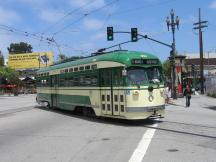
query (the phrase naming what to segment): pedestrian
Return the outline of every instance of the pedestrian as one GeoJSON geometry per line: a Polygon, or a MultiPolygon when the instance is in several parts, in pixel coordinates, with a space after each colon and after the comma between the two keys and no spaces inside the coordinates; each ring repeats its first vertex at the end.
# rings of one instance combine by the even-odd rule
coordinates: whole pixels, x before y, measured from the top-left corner
{"type": "Polygon", "coordinates": [[[189,85],[187,85],[185,91],[184,90],[184,95],[186,98],[186,107],[190,107],[190,103],[192,92],[192,91],[189,85]]]}
{"type": "Polygon", "coordinates": [[[165,84],[164,93],[165,99],[165,103],[168,104],[169,103],[168,90],[169,89],[168,84],[165,84]]]}
{"type": "Polygon", "coordinates": [[[169,83],[166,83],[164,91],[165,97],[165,101],[167,105],[170,101],[171,95],[171,87],[169,83]]]}

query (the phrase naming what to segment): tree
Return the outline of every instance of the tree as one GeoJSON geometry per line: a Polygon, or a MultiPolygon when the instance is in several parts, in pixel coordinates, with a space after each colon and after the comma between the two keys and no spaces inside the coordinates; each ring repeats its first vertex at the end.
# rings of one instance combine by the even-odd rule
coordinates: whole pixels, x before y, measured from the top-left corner
{"type": "Polygon", "coordinates": [[[62,61],[68,58],[67,57],[65,54],[59,54],[58,56],[58,60],[61,61],[62,61]]]}
{"type": "Polygon", "coordinates": [[[19,77],[19,73],[13,69],[9,68],[6,68],[6,72],[7,74],[6,78],[9,83],[12,84],[19,85],[20,83],[19,77]]]}
{"type": "Polygon", "coordinates": [[[171,73],[171,65],[169,60],[165,60],[167,61],[164,61],[162,65],[165,77],[165,78],[170,79],[171,73]]]}
{"type": "Polygon", "coordinates": [[[4,57],[1,51],[0,52],[0,67],[3,67],[4,65],[4,57]]]}
{"type": "Polygon", "coordinates": [[[21,81],[19,80],[19,76],[18,72],[15,71],[15,70],[8,67],[0,67],[0,77],[6,79],[9,84],[11,84],[20,85],[21,81]]]}
{"type": "Polygon", "coordinates": [[[13,54],[26,53],[31,53],[33,48],[32,47],[30,44],[23,42],[19,42],[21,43],[12,43],[11,42],[10,47],[7,48],[9,53],[9,54],[13,54]]]}

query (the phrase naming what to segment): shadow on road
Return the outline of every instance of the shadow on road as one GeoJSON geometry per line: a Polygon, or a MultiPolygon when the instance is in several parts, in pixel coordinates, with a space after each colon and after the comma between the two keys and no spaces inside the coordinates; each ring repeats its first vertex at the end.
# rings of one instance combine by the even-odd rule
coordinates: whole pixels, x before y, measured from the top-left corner
{"type": "Polygon", "coordinates": [[[206,107],[203,107],[211,110],[216,110],[216,106],[210,106],[206,107]]]}
{"type": "Polygon", "coordinates": [[[146,126],[144,127],[151,128],[158,130],[170,132],[181,134],[188,135],[196,136],[203,137],[207,138],[216,139],[216,136],[206,135],[198,133],[195,133],[183,131],[171,129],[164,128],[158,127],[154,128],[156,127],[146,126]]]}
{"type": "Polygon", "coordinates": [[[116,119],[115,118],[101,117],[88,117],[76,112],[67,110],[57,109],[48,109],[47,107],[41,106],[36,106],[34,107],[42,110],[47,111],[48,111],[60,114],[65,115],[72,117],[81,119],[93,122],[108,124],[110,124],[122,126],[133,126],[131,127],[138,126],[146,126],[154,124],[159,122],[154,119],[150,119],[136,120],[116,119]]]}

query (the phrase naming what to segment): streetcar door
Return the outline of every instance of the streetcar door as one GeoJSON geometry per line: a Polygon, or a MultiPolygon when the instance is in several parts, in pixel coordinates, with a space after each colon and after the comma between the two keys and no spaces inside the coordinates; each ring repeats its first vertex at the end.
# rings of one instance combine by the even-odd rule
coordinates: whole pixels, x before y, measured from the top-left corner
{"type": "Polygon", "coordinates": [[[112,81],[113,89],[112,87],[113,91],[113,115],[118,116],[120,115],[120,110],[121,104],[120,106],[121,92],[119,87],[122,85],[121,77],[121,73],[122,69],[120,68],[113,68],[112,71],[112,81]]]}
{"type": "Polygon", "coordinates": [[[113,91],[112,74],[112,69],[101,69],[100,71],[101,83],[100,81],[101,91],[101,105],[102,113],[108,115],[113,115],[113,91]]]}
{"type": "Polygon", "coordinates": [[[52,77],[51,75],[51,84],[52,88],[51,93],[51,97],[52,107],[57,107],[57,103],[58,105],[57,100],[57,95],[58,81],[58,76],[57,75],[53,75],[52,77]]]}

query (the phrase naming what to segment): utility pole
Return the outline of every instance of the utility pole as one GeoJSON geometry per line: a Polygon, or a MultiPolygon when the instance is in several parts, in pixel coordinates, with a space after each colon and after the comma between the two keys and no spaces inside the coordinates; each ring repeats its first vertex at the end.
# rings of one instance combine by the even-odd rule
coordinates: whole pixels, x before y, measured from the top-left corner
{"type": "Polygon", "coordinates": [[[167,17],[166,21],[168,29],[169,32],[169,27],[171,27],[173,39],[172,45],[172,49],[170,53],[170,60],[172,72],[171,70],[172,75],[171,73],[172,85],[171,91],[172,93],[172,97],[173,99],[177,99],[176,88],[176,78],[175,61],[176,50],[175,39],[175,32],[176,26],[178,30],[179,28],[179,18],[177,15],[176,18],[175,17],[174,19],[175,15],[173,8],[170,13],[171,18],[171,22],[169,17],[167,17]]]}
{"type": "Polygon", "coordinates": [[[41,59],[39,54],[38,58],[39,68],[40,70],[40,65],[41,59]]]}
{"type": "Polygon", "coordinates": [[[195,27],[193,29],[199,30],[199,39],[200,55],[200,80],[201,94],[204,94],[204,77],[203,66],[204,62],[203,57],[203,45],[202,32],[202,28],[209,27],[205,24],[209,21],[201,21],[201,10],[199,7],[199,22],[193,24],[195,27]]]}

